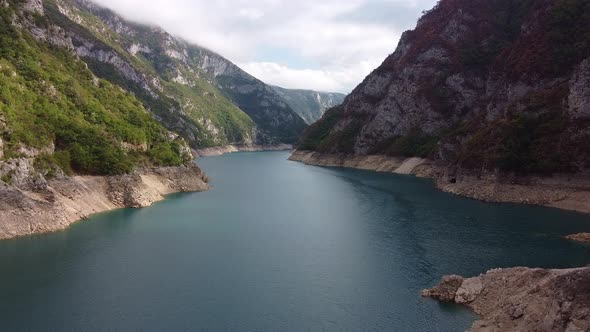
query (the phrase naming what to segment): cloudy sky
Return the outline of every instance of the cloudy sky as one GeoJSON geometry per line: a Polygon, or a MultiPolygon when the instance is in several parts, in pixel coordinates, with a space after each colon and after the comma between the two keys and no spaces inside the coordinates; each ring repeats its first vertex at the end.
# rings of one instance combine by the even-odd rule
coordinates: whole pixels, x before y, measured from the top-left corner
{"type": "Polygon", "coordinates": [[[113,9],[131,20],[160,25],[169,32],[217,52],[234,62],[251,74],[268,83],[291,88],[303,88],[327,91],[349,92],[373,69],[381,63],[387,55],[393,52],[403,31],[413,28],[422,11],[433,7],[437,0],[149,0],[94,0],[99,3],[113,9]]]}

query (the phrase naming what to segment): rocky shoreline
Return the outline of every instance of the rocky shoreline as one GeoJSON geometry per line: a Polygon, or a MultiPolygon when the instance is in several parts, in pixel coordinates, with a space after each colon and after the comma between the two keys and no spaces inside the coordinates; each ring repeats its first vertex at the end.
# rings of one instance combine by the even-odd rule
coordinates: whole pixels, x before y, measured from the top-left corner
{"type": "MultiPolygon", "coordinates": [[[[559,331],[578,332],[590,330],[590,267],[575,269],[553,270],[534,269],[519,267],[508,269],[497,269],[473,278],[464,278],[456,275],[444,277],[439,286],[422,291],[423,297],[430,297],[446,302],[458,303],[467,306],[482,317],[472,325],[471,331],[559,331]]],[[[565,177],[514,179],[510,182],[499,181],[497,176],[491,175],[477,177],[469,174],[451,173],[447,169],[428,160],[416,158],[405,159],[379,155],[365,156],[354,156],[325,154],[309,151],[295,151],[289,159],[310,165],[353,168],[410,175],[434,179],[436,186],[446,192],[491,202],[509,202],[540,205],[590,213],[590,183],[586,177],[570,178],[565,177]]],[[[577,241],[590,241],[590,234],[577,234],[566,238],[577,241]]]]}
{"type": "Polygon", "coordinates": [[[35,234],[62,230],[79,220],[85,219],[94,214],[121,208],[139,208],[149,206],[156,202],[164,199],[165,195],[180,192],[195,192],[208,190],[207,178],[198,166],[192,164],[187,166],[154,168],[144,169],[129,175],[115,176],[84,176],[62,177],[47,181],[47,185],[40,189],[20,189],[15,186],[0,184],[0,240],[35,234]]]}
{"type": "Polygon", "coordinates": [[[398,158],[380,155],[356,156],[333,154],[326,154],[310,151],[295,151],[289,159],[310,165],[353,168],[383,172],[412,175],[434,179],[436,187],[441,190],[458,195],[489,202],[504,203],[515,203],[545,206],[586,213],[590,213],[590,176],[585,175],[563,176],[558,175],[548,178],[533,177],[501,179],[498,174],[486,174],[478,176],[466,173],[452,172],[445,166],[438,165],[431,161],[419,158],[398,158]]]}
{"type": "Polygon", "coordinates": [[[519,267],[507,269],[497,269],[473,278],[464,278],[456,275],[445,276],[438,286],[423,291],[421,296],[430,297],[445,302],[461,304],[466,306],[482,317],[471,326],[471,331],[557,331],[580,332],[590,330],[590,267],[576,269],[550,270],[519,267]]]}
{"type": "Polygon", "coordinates": [[[278,144],[276,145],[231,145],[193,150],[193,155],[198,158],[198,157],[202,157],[219,156],[230,153],[243,152],[271,151],[289,151],[293,149],[293,146],[288,144],[278,144]]]}

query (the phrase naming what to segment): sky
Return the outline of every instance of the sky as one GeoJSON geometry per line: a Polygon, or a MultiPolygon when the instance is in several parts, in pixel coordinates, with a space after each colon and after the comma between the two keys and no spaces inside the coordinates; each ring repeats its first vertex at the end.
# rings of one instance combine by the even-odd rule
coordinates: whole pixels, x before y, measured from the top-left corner
{"type": "Polygon", "coordinates": [[[292,88],[348,93],[357,85],[390,54],[394,51],[402,32],[414,28],[422,11],[433,7],[438,0],[149,0],[95,0],[96,2],[112,9],[129,19],[140,22],[159,25],[172,34],[221,54],[254,76],[269,84],[292,88]]]}

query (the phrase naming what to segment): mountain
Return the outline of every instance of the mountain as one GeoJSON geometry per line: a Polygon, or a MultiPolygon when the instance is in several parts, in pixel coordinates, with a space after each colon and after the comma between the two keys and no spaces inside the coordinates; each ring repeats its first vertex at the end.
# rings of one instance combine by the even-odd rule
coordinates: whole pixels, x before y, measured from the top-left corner
{"type": "Polygon", "coordinates": [[[162,124],[186,138],[193,148],[199,148],[232,144],[271,144],[295,142],[306,127],[305,122],[267,85],[246,73],[226,59],[210,51],[174,37],[158,27],[143,25],[128,21],[111,11],[86,0],[44,0],[44,10],[51,23],[62,29],[66,39],[71,40],[74,52],[85,61],[95,74],[134,93],[162,124]]]}
{"type": "Polygon", "coordinates": [[[319,120],[326,110],[335,106],[340,105],[343,101],[346,95],[338,93],[322,92],[308,90],[303,90],[287,89],[276,86],[271,86],[287,103],[294,110],[309,124],[311,124],[319,120]]]}
{"type": "Polygon", "coordinates": [[[57,45],[65,44],[81,59],[86,62],[95,75],[120,86],[124,89],[133,93],[153,115],[157,119],[169,129],[179,133],[195,148],[240,142],[251,143],[255,123],[214,86],[203,73],[184,62],[182,57],[185,45],[159,28],[140,25],[126,21],[112,12],[87,1],[65,0],[44,0],[43,4],[45,16],[52,26],[61,31],[61,36],[51,38],[49,42],[57,45]]]}
{"type": "Polygon", "coordinates": [[[0,128],[0,174],[2,182],[28,187],[43,184],[46,179],[66,173],[108,175],[129,173],[139,166],[177,166],[191,160],[191,152],[184,139],[169,131],[156,121],[133,94],[106,80],[97,78],[86,64],[71,52],[71,45],[61,29],[51,23],[39,1],[0,1],[0,12],[0,128]],[[54,47],[62,42],[62,47],[54,47]]]}
{"type": "Polygon", "coordinates": [[[309,128],[299,145],[299,149],[360,156],[373,154],[426,157],[455,169],[469,170],[480,174],[487,171],[518,174],[550,174],[560,172],[584,172],[590,165],[590,64],[590,2],[581,0],[442,0],[433,9],[425,13],[414,30],[403,34],[396,50],[347,97],[343,104],[330,110],[316,123],[309,128]]]}
{"type": "Polygon", "coordinates": [[[303,132],[308,126],[295,110],[270,86],[250,75],[226,59],[215,53],[200,47],[192,46],[188,50],[189,57],[195,61],[197,66],[203,70],[215,80],[217,86],[237,105],[252,118],[257,125],[256,142],[260,144],[296,143],[303,132]]]}

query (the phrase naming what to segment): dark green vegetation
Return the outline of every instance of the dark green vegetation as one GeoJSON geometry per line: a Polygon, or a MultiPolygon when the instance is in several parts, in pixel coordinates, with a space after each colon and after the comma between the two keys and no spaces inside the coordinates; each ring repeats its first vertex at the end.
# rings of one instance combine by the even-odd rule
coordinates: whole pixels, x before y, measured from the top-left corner
{"type": "MultiPolygon", "coordinates": [[[[23,148],[44,150],[54,144],[55,152],[52,156],[50,150],[37,160],[37,165],[48,170],[55,164],[68,173],[74,172],[84,174],[117,174],[128,173],[140,165],[180,165],[186,156],[182,156],[179,142],[170,140],[166,129],[155,121],[134,96],[105,80],[96,79],[85,63],[73,57],[69,52],[36,41],[29,33],[15,28],[12,24],[15,2],[10,2],[10,6],[0,8],[0,113],[6,124],[2,136],[4,143],[5,158],[19,157],[23,148]]],[[[42,25],[47,24],[45,17],[28,13],[22,15],[32,15],[36,23],[42,25]]]]}
{"type": "Polygon", "coordinates": [[[342,131],[332,132],[332,128],[337,122],[341,116],[342,108],[336,107],[327,111],[321,119],[309,127],[305,135],[297,147],[303,150],[314,150],[322,152],[327,152],[331,149],[344,153],[353,153],[355,140],[361,129],[366,115],[355,114],[351,125],[342,131]]]}
{"type": "MultiPolygon", "coordinates": [[[[568,119],[559,113],[542,113],[538,115],[522,114],[510,118],[496,121],[483,128],[473,136],[469,137],[465,144],[455,157],[459,166],[475,169],[482,166],[486,168],[496,168],[506,172],[549,174],[556,172],[570,172],[578,170],[574,161],[578,152],[580,152],[576,145],[576,140],[567,137],[568,119]]],[[[577,142],[582,144],[588,137],[583,140],[577,142]]],[[[583,169],[585,165],[578,165],[583,169]]]]}
{"type": "Polygon", "coordinates": [[[309,127],[301,141],[298,145],[298,148],[304,150],[312,150],[321,151],[321,147],[323,142],[328,138],[333,127],[338,119],[340,115],[341,110],[338,108],[333,108],[335,109],[328,110],[319,121],[316,122],[309,127]]]}
{"type": "Polygon", "coordinates": [[[570,70],[583,59],[590,57],[590,2],[586,0],[560,0],[551,13],[548,28],[548,37],[551,48],[551,52],[553,60],[551,68],[553,71],[558,73],[564,70],[570,70]]]}

